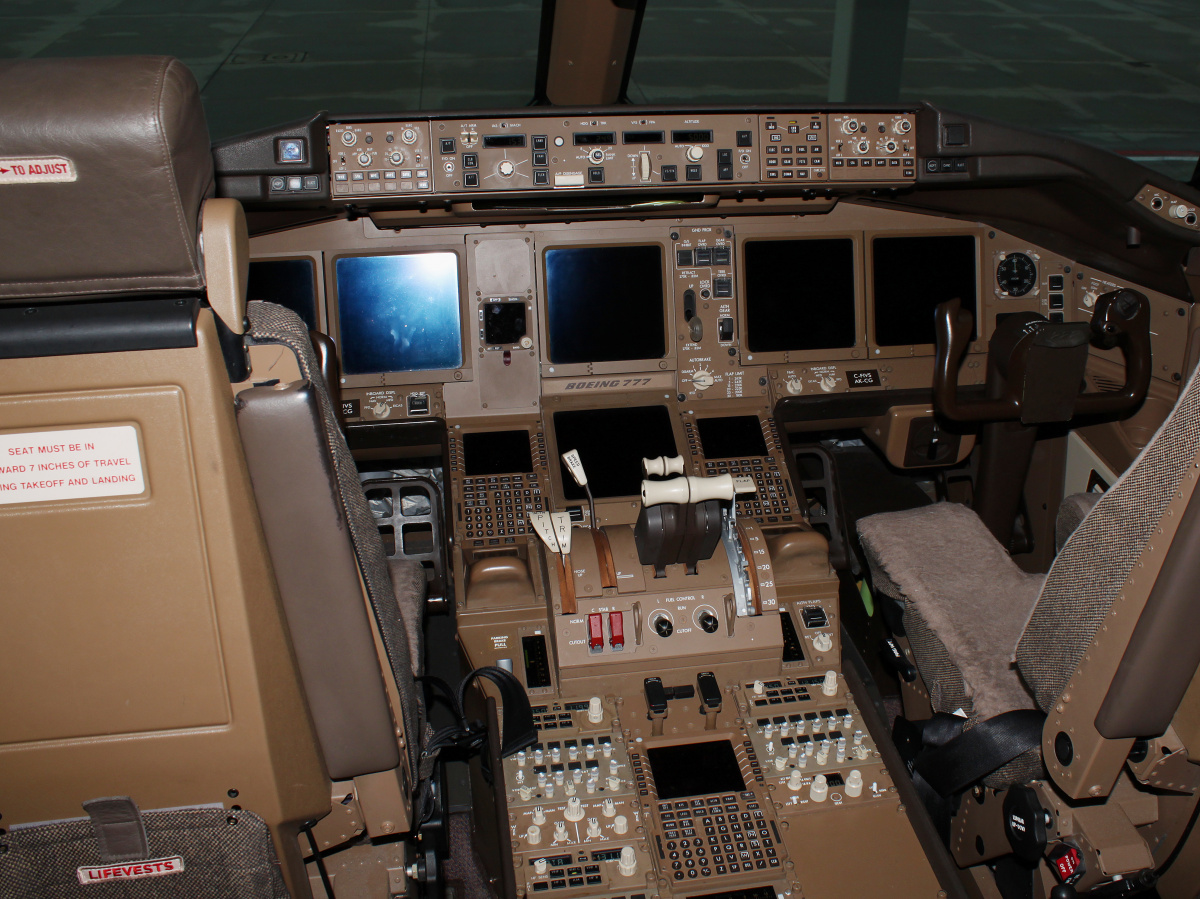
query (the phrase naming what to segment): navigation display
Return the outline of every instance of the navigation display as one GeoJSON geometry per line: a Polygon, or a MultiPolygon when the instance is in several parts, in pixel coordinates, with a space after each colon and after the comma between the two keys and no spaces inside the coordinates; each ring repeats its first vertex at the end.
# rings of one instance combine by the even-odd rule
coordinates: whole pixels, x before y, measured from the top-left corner
{"type": "MultiPolygon", "coordinates": [[[[876,237],[873,241],[874,296],[874,322],[876,342],[883,346],[935,343],[934,310],[939,303],[960,297],[964,309],[970,311],[976,323],[977,298],[976,239],[970,235],[948,235],[944,236],[876,237]]],[[[973,322],[972,339],[977,338],[977,324],[973,322]]]]}
{"type": "MultiPolygon", "coordinates": [[[[603,409],[558,411],[552,416],[559,455],[574,449],[578,450],[594,498],[639,495],[642,477],[641,459],[676,455],[676,446],[669,413],[665,405],[603,409]]],[[[587,493],[576,483],[565,466],[560,464],[565,497],[569,500],[584,499],[587,493]]]]}
{"type": "Polygon", "coordinates": [[[706,459],[720,459],[748,457],[759,457],[767,455],[767,448],[759,418],[753,415],[714,418],[702,418],[695,420],[701,442],[703,453],[706,459]]]}
{"type": "Polygon", "coordinates": [[[457,254],[450,252],[340,257],[335,262],[340,349],[344,374],[427,371],[460,367],[463,363],[459,298],[459,271],[457,254]]]}
{"type": "Polygon", "coordinates": [[[315,265],[313,259],[275,259],[250,261],[247,294],[247,301],[265,301],[281,305],[297,313],[310,330],[325,330],[318,326],[315,265]]]}
{"type": "Polygon", "coordinates": [[[547,249],[545,263],[550,362],[561,364],[662,358],[666,354],[662,248],[658,245],[610,246],[547,249]]]}
{"type": "Polygon", "coordinates": [[[797,240],[751,240],[744,244],[748,349],[754,352],[773,352],[849,348],[855,346],[855,274],[853,241],[848,238],[797,240]]]}
{"type": "Polygon", "coordinates": [[[466,476],[479,476],[514,473],[527,473],[533,470],[530,436],[526,430],[512,430],[506,431],[465,433],[462,437],[466,476]]]}
{"type": "Polygon", "coordinates": [[[689,796],[739,792],[745,790],[745,784],[732,746],[728,741],[721,740],[673,746],[648,748],[647,753],[660,801],[689,796]]]}

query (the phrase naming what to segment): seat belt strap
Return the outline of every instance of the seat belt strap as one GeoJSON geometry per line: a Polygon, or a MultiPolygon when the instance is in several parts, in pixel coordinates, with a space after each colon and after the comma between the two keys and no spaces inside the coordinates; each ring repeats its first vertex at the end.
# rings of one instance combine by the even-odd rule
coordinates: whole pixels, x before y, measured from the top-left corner
{"type": "MultiPolygon", "coordinates": [[[[1025,752],[1040,746],[1045,715],[1041,710],[1020,709],[1008,712],[980,722],[945,742],[927,749],[918,757],[914,769],[939,796],[948,797],[964,790],[1025,752]]],[[[945,737],[945,728],[936,726],[936,737],[945,737]]]]}

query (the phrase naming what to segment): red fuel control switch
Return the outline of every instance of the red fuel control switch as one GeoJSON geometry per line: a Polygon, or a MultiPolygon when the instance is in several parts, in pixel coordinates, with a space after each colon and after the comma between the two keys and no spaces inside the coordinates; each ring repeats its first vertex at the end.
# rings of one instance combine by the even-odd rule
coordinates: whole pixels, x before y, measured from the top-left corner
{"type": "Polygon", "coordinates": [[[594,653],[603,651],[604,639],[602,614],[598,613],[592,613],[588,615],[588,640],[589,650],[594,653]]]}
{"type": "Polygon", "coordinates": [[[622,650],[624,646],[623,625],[623,613],[618,611],[609,613],[610,645],[614,651],[618,651],[622,650]]]}

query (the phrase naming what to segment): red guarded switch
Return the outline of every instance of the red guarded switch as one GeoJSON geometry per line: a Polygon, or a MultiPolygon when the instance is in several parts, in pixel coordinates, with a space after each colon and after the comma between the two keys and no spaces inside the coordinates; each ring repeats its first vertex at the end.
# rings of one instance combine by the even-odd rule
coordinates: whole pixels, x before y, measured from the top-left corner
{"type": "Polygon", "coordinates": [[[613,650],[622,650],[624,645],[623,628],[623,612],[609,612],[610,644],[613,650]]]}
{"type": "Polygon", "coordinates": [[[590,651],[594,653],[603,651],[604,640],[603,627],[603,619],[601,613],[592,613],[588,615],[588,643],[590,651]]]}

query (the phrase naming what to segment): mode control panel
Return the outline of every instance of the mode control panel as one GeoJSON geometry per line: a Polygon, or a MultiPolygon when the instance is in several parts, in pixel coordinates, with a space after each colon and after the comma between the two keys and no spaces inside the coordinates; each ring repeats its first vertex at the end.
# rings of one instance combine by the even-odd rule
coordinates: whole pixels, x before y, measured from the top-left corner
{"type": "Polygon", "coordinates": [[[725,113],[673,115],[636,110],[632,113],[585,117],[539,115],[507,118],[441,119],[364,123],[333,123],[328,127],[333,198],[521,191],[668,186],[722,188],[838,181],[903,182],[915,180],[915,112],[816,112],[765,114],[725,113]]]}
{"type": "Polygon", "coordinates": [[[756,177],[754,116],[642,116],[635,117],[563,118],[518,118],[502,120],[448,120],[433,123],[438,159],[438,191],[470,191],[574,188],[753,181],[756,177]]]}

